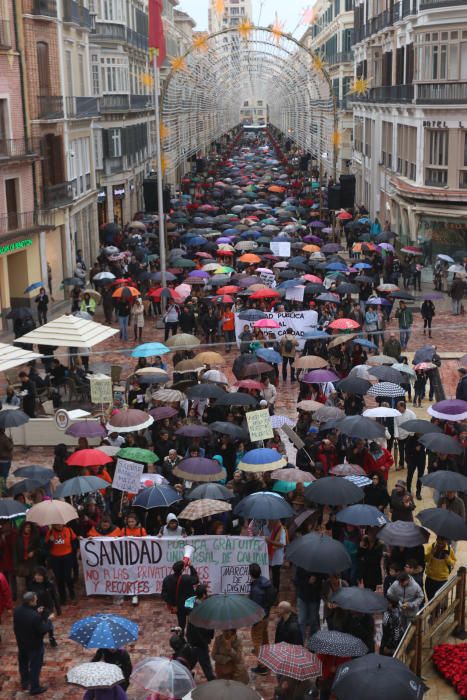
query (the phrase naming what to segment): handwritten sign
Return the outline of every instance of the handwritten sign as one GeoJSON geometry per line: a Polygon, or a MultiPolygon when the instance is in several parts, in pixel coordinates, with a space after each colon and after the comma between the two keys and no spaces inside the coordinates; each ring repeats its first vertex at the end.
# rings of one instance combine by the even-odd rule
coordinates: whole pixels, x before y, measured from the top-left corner
{"type": "Polygon", "coordinates": [[[252,411],[246,414],[247,423],[251,441],[254,442],[269,439],[273,437],[273,431],[271,423],[270,416],[268,409],[264,409],[260,410],[252,411]]]}
{"type": "Polygon", "coordinates": [[[112,390],[112,382],[110,377],[91,377],[90,380],[91,402],[97,404],[111,403],[113,401],[112,390]]]}
{"type": "Polygon", "coordinates": [[[270,248],[273,255],[279,257],[290,257],[291,253],[291,246],[290,242],[280,242],[276,241],[270,243],[270,248]]]}
{"type": "Polygon", "coordinates": [[[259,563],[264,577],[269,578],[267,543],[261,537],[202,536],[182,538],[146,537],[99,538],[81,539],[80,544],[82,562],[87,595],[140,595],[161,593],[163,579],[172,572],[172,564],[183,559],[184,548],[188,543],[195,548],[190,560],[197,572],[201,583],[208,586],[210,593],[238,593],[248,595],[250,587],[249,563],[259,563]]]}
{"type": "MultiPolygon", "coordinates": [[[[286,334],[288,328],[292,328],[292,333],[299,343],[298,348],[299,350],[303,349],[305,342],[305,333],[317,327],[318,319],[318,315],[316,311],[312,310],[305,310],[294,312],[266,312],[267,318],[275,320],[279,324],[279,328],[272,330],[278,341],[286,334]]],[[[240,346],[239,336],[242,332],[245,325],[249,325],[251,331],[253,328],[253,322],[248,322],[239,318],[238,314],[235,314],[235,328],[237,345],[240,346]]]]}
{"type": "Polygon", "coordinates": [[[271,270],[271,272],[269,272],[264,271],[260,273],[260,278],[261,282],[271,288],[275,288],[276,286],[276,282],[274,274],[271,270]]]}
{"type": "Polygon", "coordinates": [[[286,289],[286,299],[289,300],[303,302],[304,296],[304,292],[305,288],[303,284],[295,287],[290,287],[286,289]]]}
{"type": "Polygon", "coordinates": [[[144,470],[144,464],[118,458],[116,466],[114,478],[112,484],[112,488],[129,493],[137,494],[140,489],[141,476],[144,470]]]}

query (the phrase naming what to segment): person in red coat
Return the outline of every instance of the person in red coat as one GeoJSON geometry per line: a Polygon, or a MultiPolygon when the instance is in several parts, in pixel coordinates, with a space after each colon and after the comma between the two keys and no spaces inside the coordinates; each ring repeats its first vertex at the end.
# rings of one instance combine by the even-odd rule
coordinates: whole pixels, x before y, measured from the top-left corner
{"type": "MultiPolygon", "coordinates": [[[[3,573],[0,572],[0,624],[3,613],[7,610],[12,610],[13,606],[13,603],[11,590],[7,580],[3,573]]],[[[0,640],[1,642],[1,635],[0,640]]]]}
{"type": "Polygon", "coordinates": [[[394,463],[394,460],[392,455],[388,449],[381,447],[375,442],[370,442],[369,449],[365,456],[364,460],[363,467],[368,476],[376,472],[380,472],[383,474],[385,482],[387,482],[390,468],[394,463]]]}
{"type": "Polygon", "coordinates": [[[331,468],[339,463],[337,451],[333,443],[328,439],[324,439],[319,446],[316,455],[316,461],[320,462],[323,466],[323,469],[325,476],[328,476],[331,468]]]}

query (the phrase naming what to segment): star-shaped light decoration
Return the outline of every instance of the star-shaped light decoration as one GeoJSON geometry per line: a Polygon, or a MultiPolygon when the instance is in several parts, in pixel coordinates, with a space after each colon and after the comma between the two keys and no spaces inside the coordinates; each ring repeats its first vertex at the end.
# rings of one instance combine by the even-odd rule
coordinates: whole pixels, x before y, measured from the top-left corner
{"type": "Polygon", "coordinates": [[[208,38],[209,38],[208,34],[199,34],[194,38],[193,43],[193,50],[202,52],[207,53],[208,51],[208,38]]]}
{"type": "Polygon", "coordinates": [[[250,21],[249,19],[244,19],[237,27],[237,29],[240,34],[245,41],[249,39],[251,35],[253,29],[253,25],[250,21]]]}
{"type": "Polygon", "coordinates": [[[220,16],[224,14],[225,8],[225,0],[215,0],[214,5],[214,9],[217,16],[220,16]]]}
{"type": "Polygon", "coordinates": [[[170,134],[170,131],[168,127],[162,122],[161,121],[160,128],[160,136],[161,140],[167,139],[170,134]]]}
{"type": "Polygon", "coordinates": [[[300,20],[300,24],[306,24],[310,25],[314,23],[316,18],[316,12],[314,8],[310,7],[303,9],[303,11],[300,20]]]}
{"type": "Polygon", "coordinates": [[[285,24],[283,21],[279,21],[278,17],[276,12],[275,21],[271,28],[271,31],[274,37],[276,43],[278,46],[280,42],[284,35],[284,28],[285,24]]]}
{"type": "Polygon", "coordinates": [[[341,146],[342,142],[342,132],[338,130],[337,130],[332,133],[331,138],[331,143],[333,147],[337,149],[341,146]]]}
{"type": "Polygon", "coordinates": [[[154,79],[152,75],[148,73],[144,73],[140,75],[140,80],[143,85],[148,87],[152,87],[154,84],[154,79]]]}
{"type": "Polygon", "coordinates": [[[349,94],[365,95],[368,91],[369,87],[369,80],[362,77],[356,78],[353,82],[349,91],[349,94]]]}
{"type": "Polygon", "coordinates": [[[169,59],[169,60],[172,70],[174,73],[186,70],[187,68],[186,59],[182,56],[176,56],[178,57],[173,57],[169,59]]]}
{"type": "Polygon", "coordinates": [[[323,72],[325,64],[325,62],[322,56],[318,53],[317,53],[313,55],[312,62],[313,68],[318,72],[323,72]]]}

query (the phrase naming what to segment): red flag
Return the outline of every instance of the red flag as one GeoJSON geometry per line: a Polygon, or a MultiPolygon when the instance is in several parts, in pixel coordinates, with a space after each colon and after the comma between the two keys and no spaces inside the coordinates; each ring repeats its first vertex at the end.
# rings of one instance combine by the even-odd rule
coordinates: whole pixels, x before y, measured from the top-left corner
{"type": "Polygon", "coordinates": [[[149,9],[149,34],[148,41],[151,58],[155,56],[155,63],[158,69],[162,66],[166,57],[166,46],[162,16],[163,6],[163,0],[149,0],[148,11],[149,9]]]}

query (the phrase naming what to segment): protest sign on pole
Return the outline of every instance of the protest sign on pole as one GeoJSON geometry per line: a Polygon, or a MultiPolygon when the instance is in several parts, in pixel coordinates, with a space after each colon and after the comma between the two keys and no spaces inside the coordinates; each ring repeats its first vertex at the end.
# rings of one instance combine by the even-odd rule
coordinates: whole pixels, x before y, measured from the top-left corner
{"type": "Polygon", "coordinates": [[[172,572],[172,564],[183,559],[185,545],[190,544],[195,548],[190,560],[197,572],[201,583],[207,585],[210,593],[234,593],[249,594],[250,584],[249,563],[259,563],[264,577],[269,578],[269,565],[267,545],[262,537],[201,536],[182,538],[151,537],[93,538],[80,540],[81,556],[87,595],[139,595],[160,593],[163,579],[172,572]]]}
{"type": "Polygon", "coordinates": [[[273,255],[279,257],[291,257],[291,246],[290,242],[276,241],[271,241],[270,244],[270,248],[273,255]]]}
{"type": "Polygon", "coordinates": [[[141,476],[144,470],[144,464],[143,464],[119,458],[118,457],[114,477],[112,484],[112,488],[122,491],[135,494],[139,492],[141,476]]]}
{"type": "Polygon", "coordinates": [[[268,409],[263,409],[261,410],[251,411],[246,414],[247,423],[251,442],[266,440],[272,438],[274,434],[268,409]]]}
{"type": "Polygon", "coordinates": [[[98,376],[91,376],[90,381],[90,390],[92,403],[99,404],[112,403],[113,399],[112,392],[112,382],[110,377],[96,375],[98,376]]]}
{"type": "MultiPolygon", "coordinates": [[[[297,349],[302,350],[305,344],[305,333],[317,327],[318,319],[318,314],[313,309],[293,312],[265,312],[268,319],[275,320],[280,326],[272,331],[279,342],[286,333],[288,328],[292,328],[292,332],[299,344],[297,349]]],[[[243,330],[246,324],[253,330],[253,322],[248,322],[239,318],[239,314],[235,314],[235,328],[237,344],[240,347],[240,341],[239,337],[243,330]]]]}
{"type": "Polygon", "coordinates": [[[275,288],[276,287],[276,283],[275,276],[273,271],[264,271],[260,273],[260,278],[261,282],[271,288],[275,288]]]}
{"type": "Polygon", "coordinates": [[[286,289],[286,300],[289,300],[303,302],[304,296],[304,292],[305,288],[304,285],[299,285],[295,287],[290,287],[286,289]]]}

